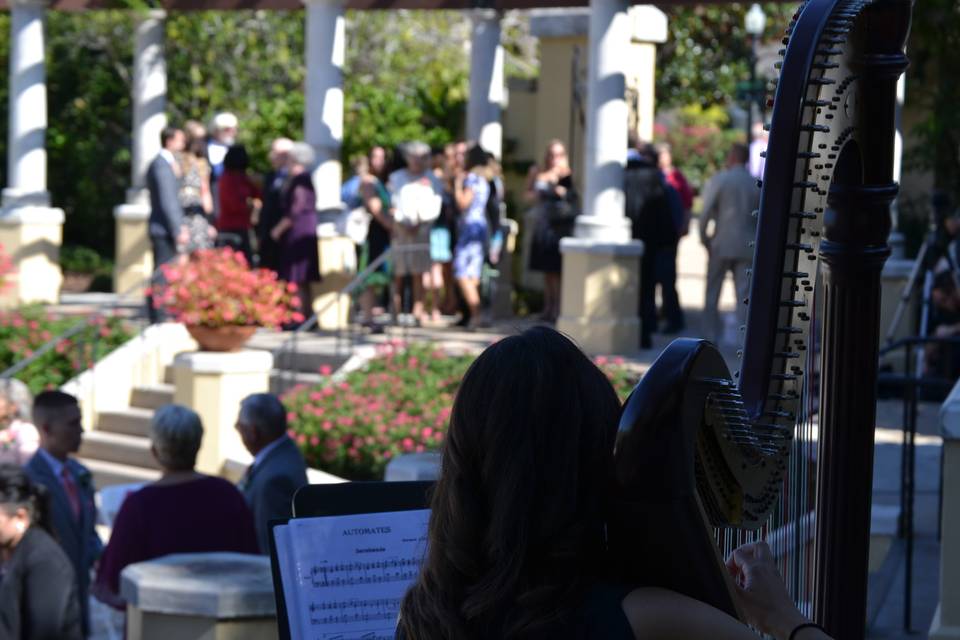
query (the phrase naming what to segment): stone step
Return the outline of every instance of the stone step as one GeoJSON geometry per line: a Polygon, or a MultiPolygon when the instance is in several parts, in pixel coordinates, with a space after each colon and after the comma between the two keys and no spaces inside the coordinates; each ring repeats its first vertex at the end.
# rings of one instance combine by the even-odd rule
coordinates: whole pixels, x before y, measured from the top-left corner
{"type": "Polygon", "coordinates": [[[97,490],[110,486],[134,483],[151,482],[160,478],[161,472],[155,469],[148,469],[112,462],[97,459],[85,458],[78,458],[80,462],[90,470],[93,476],[94,485],[97,490]]]}
{"type": "Polygon", "coordinates": [[[150,451],[150,442],[148,438],[104,431],[95,430],[85,433],[79,455],[84,458],[99,460],[148,469],[161,469],[150,451]]]}
{"type": "Polygon", "coordinates": [[[95,432],[104,432],[134,436],[142,438],[149,438],[149,432],[154,410],[144,408],[132,407],[132,408],[113,411],[104,411],[99,414],[95,432]]]}
{"type": "Polygon", "coordinates": [[[164,366],[163,383],[169,385],[174,385],[174,369],[172,364],[164,366]]]}
{"type": "Polygon", "coordinates": [[[130,406],[133,408],[140,408],[154,410],[162,406],[173,402],[174,392],[174,386],[171,384],[156,384],[154,385],[145,385],[134,388],[131,394],[130,406]]]}

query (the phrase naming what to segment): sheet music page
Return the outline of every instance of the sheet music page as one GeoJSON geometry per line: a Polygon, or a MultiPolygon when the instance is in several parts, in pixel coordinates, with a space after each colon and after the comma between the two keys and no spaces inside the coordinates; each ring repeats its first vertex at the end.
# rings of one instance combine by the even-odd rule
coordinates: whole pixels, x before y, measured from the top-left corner
{"type": "MultiPolygon", "coordinates": [[[[284,579],[285,598],[288,603],[291,632],[296,629],[301,639],[317,640],[390,640],[394,638],[401,599],[418,574],[426,548],[429,510],[420,510],[313,518],[293,519],[288,523],[289,548],[295,568],[295,593],[291,594],[284,579]],[[290,608],[291,595],[296,598],[296,611],[290,608]]],[[[292,566],[280,558],[281,566],[292,566]]]]}

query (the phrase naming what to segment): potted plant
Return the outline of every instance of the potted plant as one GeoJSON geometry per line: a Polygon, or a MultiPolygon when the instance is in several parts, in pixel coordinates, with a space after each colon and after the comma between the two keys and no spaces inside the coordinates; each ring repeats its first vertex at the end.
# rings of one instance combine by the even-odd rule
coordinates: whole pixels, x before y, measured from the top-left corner
{"type": "Polygon", "coordinates": [[[304,321],[300,311],[296,285],[280,280],[274,272],[264,269],[250,269],[243,254],[228,248],[198,250],[187,261],[167,263],[161,267],[165,283],[154,291],[154,305],[170,314],[173,319],[183,323],[204,351],[233,351],[241,348],[259,327],[275,327],[304,321]]]}
{"type": "Polygon", "coordinates": [[[63,292],[80,293],[88,291],[95,277],[102,270],[102,259],[98,253],[89,247],[79,246],[64,246],[60,252],[60,265],[63,272],[63,282],[61,288],[63,292]]]}

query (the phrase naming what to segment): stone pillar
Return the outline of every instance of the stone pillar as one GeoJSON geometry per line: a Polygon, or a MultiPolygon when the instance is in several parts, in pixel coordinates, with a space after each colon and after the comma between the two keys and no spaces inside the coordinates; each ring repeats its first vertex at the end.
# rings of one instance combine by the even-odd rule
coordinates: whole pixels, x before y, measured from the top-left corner
{"type": "Polygon", "coordinates": [[[314,147],[317,157],[317,165],[313,172],[313,181],[317,196],[317,209],[321,211],[341,208],[340,193],[342,174],[340,159],[340,151],[343,135],[343,81],[342,74],[345,52],[345,21],[343,0],[303,0],[306,7],[306,102],[304,126],[305,140],[314,147]]]}
{"type": "MultiPolygon", "coordinates": [[[[896,129],[894,143],[894,157],[893,180],[899,184],[901,180],[902,170],[903,142],[903,128],[902,115],[905,99],[905,90],[906,74],[902,74],[899,79],[897,85],[895,121],[896,129]]],[[[893,221],[893,226],[888,241],[891,248],[891,257],[896,260],[901,260],[905,258],[905,238],[899,229],[899,195],[890,208],[893,221]]]]}
{"type": "Polygon", "coordinates": [[[351,294],[340,293],[356,277],[356,246],[350,238],[330,230],[330,226],[321,224],[318,230],[318,243],[320,282],[313,284],[311,289],[312,309],[317,316],[317,327],[322,330],[336,330],[348,328],[351,305],[351,294]]]}
{"type": "Polygon", "coordinates": [[[629,21],[627,16],[628,0],[591,0],[588,42],[589,52],[586,121],[587,139],[585,153],[585,189],[583,201],[584,215],[577,217],[576,236],[583,238],[590,238],[607,242],[625,242],[631,239],[630,226],[624,215],[623,172],[626,162],[628,123],[628,113],[625,98],[625,74],[630,45],[629,21]]]}
{"type": "Polygon", "coordinates": [[[940,585],[940,602],[935,614],[929,634],[930,640],[954,640],[960,637],[960,543],[960,458],[960,382],[953,389],[941,407],[940,418],[943,441],[942,474],[942,511],[940,585]]]}
{"type": "Polygon", "coordinates": [[[152,271],[153,261],[148,232],[149,198],[146,188],[146,176],[149,165],[158,154],[161,148],[160,135],[167,122],[165,113],[167,80],[164,52],[164,29],[165,11],[151,9],[143,14],[136,30],[134,58],[134,76],[132,98],[133,122],[132,141],[131,186],[127,192],[126,203],[118,206],[114,210],[116,225],[116,250],[114,280],[114,290],[118,293],[129,292],[134,295],[140,295],[152,271]]]}
{"type": "Polygon", "coordinates": [[[216,553],[176,554],[127,566],[121,574],[121,594],[127,602],[126,635],[127,640],[167,640],[171,638],[201,638],[223,640],[269,640],[278,638],[274,592],[269,558],[265,556],[222,552],[216,553]]]}
{"type": "Polygon", "coordinates": [[[15,272],[7,276],[10,286],[0,294],[0,303],[9,306],[30,302],[54,302],[58,300],[62,277],[59,265],[59,250],[62,240],[63,210],[50,207],[50,196],[47,190],[45,136],[47,121],[47,102],[45,76],[44,14],[48,0],[10,0],[11,21],[9,71],[8,183],[3,192],[0,213],[0,243],[5,253],[11,257],[15,272]]]}
{"type": "Polygon", "coordinates": [[[472,15],[471,57],[470,66],[470,90],[467,111],[467,135],[468,139],[477,141],[482,147],[499,159],[502,151],[502,142],[501,109],[505,99],[504,76],[504,51],[500,41],[501,33],[499,12],[488,9],[478,9],[472,15]]]}
{"type": "Polygon", "coordinates": [[[586,122],[587,134],[585,176],[584,214],[577,218],[575,238],[565,238],[561,243],[563,270],[560,317],[557,325],[559,330],[571,336],[588,353],[623,353],[639,348],[640,326],[638,315],[639,283],[639,263],[643,250],[642,243],[631,240],[631,226],[624,213],[623,173],[626,162],[628,118],[625,96],[625,70],[631,42],[626,0],[592,0],[589,27],[589,55],[586,122]]]}
{"type": "Polygon", "coordinates": [[[242,398],[250,394],[269,391],[270,374],[273,366],[273,355],[268,351],[246,350],[226,353],[200,351],[178,354],[174,360],[174,402],[189,407],[198,413],[203,423],[204,435],[196,466],[198,471],[218,476],[227,459],[248,463],[252,460],[234,427],[242,398]]]}
{"type": "Polygon", "coordinates": [[[628,15],[631,25],[631,37],[632,41],[628,75],[626,80],[628,92],[636,100],[628,106],[630,113],[630,122],[639,139],[652,142],[654,136],[655,106],[656,45],[667,41],[667,16],[654,5],[638,5],[630,8],[628,15]]]}

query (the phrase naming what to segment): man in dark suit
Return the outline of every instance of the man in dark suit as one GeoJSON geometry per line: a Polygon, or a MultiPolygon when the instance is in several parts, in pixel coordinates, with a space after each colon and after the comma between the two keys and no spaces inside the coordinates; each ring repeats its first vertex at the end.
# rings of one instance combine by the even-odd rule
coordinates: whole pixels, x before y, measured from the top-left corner
{"type": "Polygon", "coordinates": [[[74,567],[83,616],[85,635],[89,634],[88,592],[91,568],[102,551],[102,544],[95,530],[96,514],[92,476],[89,470],[68,455],[78,451],[82,437],[81,412],[76,398],[61,391],[44,391],[36,396],[33,406],[33,420],[40,434],[40,447],[24,468],[32,482],[45,486],[49,494],[49,521],[58,541],[74,567]]]}
{"type": "MultiPolygon", "coordinates": [[[[180,169],[175,155],[184,149],[185,135],[182,130],[167,126],[161,133],[161,151],[149,166],[146,179],[150,200],[151,210],[149,220],[149,232],[154,262],[154,286],[162,285],[163,281],[156,275],[156,268],[176,257],[178,244],[185,244],[188,238],[188,232],[184,220],[184,213],[179,201],[180,169]]],[[[148,308],[151,320],[155,322],[160,320],[163,315],[153,308],[152,299],[148,298],[148,308]]]]}
{"type": "Polygon", "coordinates": [[[292,498],[297,489],[307,484],[306,465],[298,448],[287,435],[286,411],[277,397],[271,394],[262,393],[248,396],[242,401],[236,427],[247,450],[254,456],[254,460],[238,485],[253,513],[260,552],[266,554],[269,550],[269,533],[268,522],[272,519],[289,518],[292,514],[292,498]]]}

